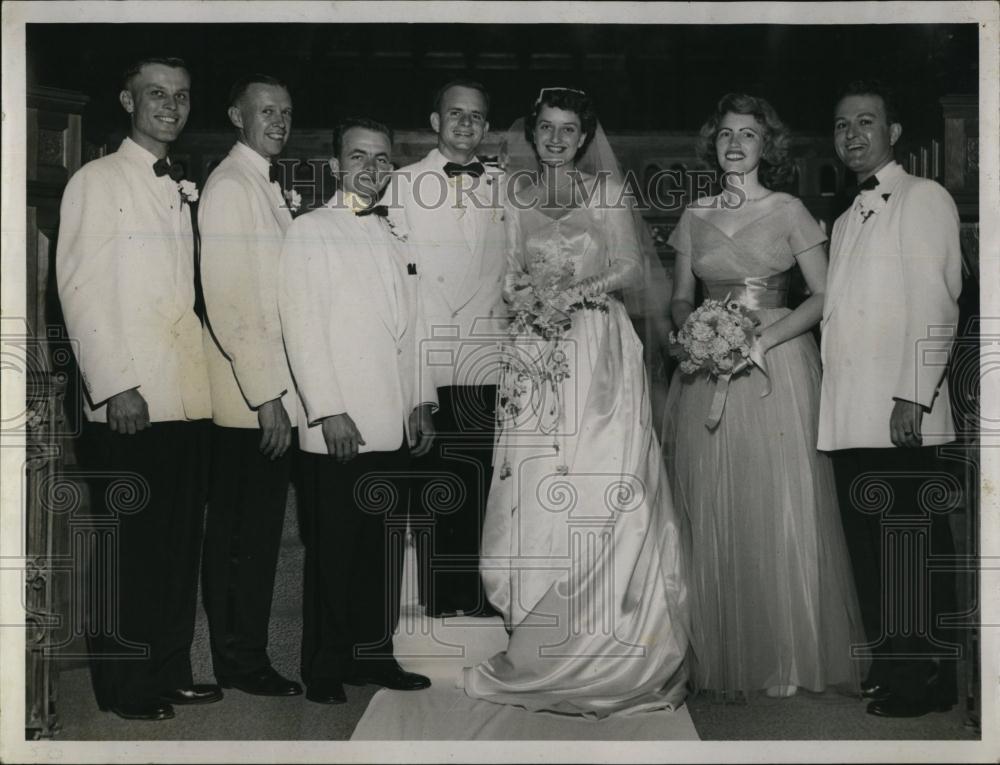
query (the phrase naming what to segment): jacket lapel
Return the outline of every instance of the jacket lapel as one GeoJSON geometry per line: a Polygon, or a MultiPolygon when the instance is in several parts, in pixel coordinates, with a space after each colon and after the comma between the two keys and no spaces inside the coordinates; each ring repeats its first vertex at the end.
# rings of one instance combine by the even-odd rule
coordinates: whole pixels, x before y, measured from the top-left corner
{"type": "Polygon", "coordinates": [[[853,269],[853,262],[858,255],[864,232],[860,231],[853,242],[845,242],[845,233],[850,233],[851,225],[849,216],[858,214],[852,205],[835,223],[831,242],[830,255],[830,263],[826,293],[827,307],[825,313],[825,322],[829,320],[841,300],[845,296],[853,269]]]}
{"type": "Polygon", "coordinates": [[[280,193],[261,172],[250,163],[243,154],[234,147],[229,156],[239,164],[255,192],[265,208],[269,210],[274,221],[283,234],[292,221],[292,217],[280,193]]]}
{"type": "MultiPolygon", "coordinates": [[[[394,293],[394,287],[390,274],[386,269],[395,267],[391,259],[393,253],[384,251],[384,246],[376,232],[365,231],[364,235],[368,244],[368,254],[362,261],[367,283],[379,285],[378,295],[374,297],[373,304],[379,319],[393,338],[397,340],[397,324],[391,301],[396,300],[398,307],[398,299],[394,293]]],[[[381,225],[378,221],[371,219],[365,222],[358,218],[355,223],[364,227],[371,225],[381,225]]]]}

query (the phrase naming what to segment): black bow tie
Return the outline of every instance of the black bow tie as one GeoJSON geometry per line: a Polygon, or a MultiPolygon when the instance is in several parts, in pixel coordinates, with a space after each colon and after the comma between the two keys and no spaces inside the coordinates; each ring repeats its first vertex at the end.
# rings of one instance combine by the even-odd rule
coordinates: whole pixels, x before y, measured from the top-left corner
{"type": "Polygon", "coordinates": [[[268,175],[270,183],[281,183],[281,172],[278,167],[273,163],[269,164],[268,175]]]}
{"type": "Polygon", "coordinates": [[[849,194],[852,199],[856,198],[862,191],[867,191],[874,190],[879,185],[879,181],[875,175],[871,175],[863,182],[849,189],[849,194]]]}
{"type": "Polygon", "coordinates": [[[450,178],[465,174],[475,177],[480,177],[485,171],[485,166],[478,160],[471,163],[463,165],[453,162],[446,163],[443,169],[446,175],[450,178]]]}
{"type": "Polygon", "coordinates": [[[183,164],[179,163],[170,163],[164,158],[155,161],[152,167],[154,172],[157,177],[161,177],[168,174],[172,180],[177,181],[184,179],[185,173],[183,164]]]}
{"type": "Polygon", "coordinates": [[[388,207],[383,204],[380,205],[376,205],[354,212],[358,217],[370,215],[374,215],[380,217],[388,217],[388,207]]]}

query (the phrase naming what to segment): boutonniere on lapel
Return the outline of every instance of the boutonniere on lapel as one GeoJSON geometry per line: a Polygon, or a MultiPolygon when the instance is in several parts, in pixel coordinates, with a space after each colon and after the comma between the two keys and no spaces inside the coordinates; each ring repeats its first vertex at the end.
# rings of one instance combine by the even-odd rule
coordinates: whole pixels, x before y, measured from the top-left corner
{"type": "Polygon", "coordinates": [[[291,190],[283,190],[282,195],[285,201],[285,205],[293,215],[297,213],[301,207],[302,201],[301,194],[292,188],[291,190]]]}
{"type": "Polygon", "coordinates": [[[198,200],[199,196],[199,192],[197,186],[193,181],[187,180],[177,180],[177,186],[183,202],[190,204],[192,204],[198,200]]]}
{"type": "Polygon", "coordinates": [[[858,200],[863,223],[867,222],[871,216],[879,213],[886,205],[892,192],[879,194],[873,193],[859,195],[858,200]]]}

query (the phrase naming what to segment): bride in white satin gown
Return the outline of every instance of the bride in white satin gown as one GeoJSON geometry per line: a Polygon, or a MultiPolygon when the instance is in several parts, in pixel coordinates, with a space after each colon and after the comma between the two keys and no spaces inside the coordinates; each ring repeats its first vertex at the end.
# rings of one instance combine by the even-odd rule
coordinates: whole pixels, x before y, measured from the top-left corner
{"type": "MultiPolygon", "coordinates": [[[[562,342],[569,376],[552,382],[530,374],[519,377],[524,400],[532,399],[531,411],[502,422],[483,534],[480,566],[487,596],[504,617],[510,638],[507,650],[463,672],[467,695],[530,709],[597,717],[679,707],[685,697],[688,605],[681,534],[652,421],[642,347],[619,295],[623,289],[642,286],[647,273],[631,208],[620,203],[622,187],[614,174],[584,171],[617,168],[588,96],[568,89],[545,89],[526,121],[525,133],[544,171],[511,186],[506,213],[510,289],[516,276],[536,277],[571,264],[576,282],[588,295],[609,295],[607,310],[577,309],[562,342]]],[[[551,341],[524,333],[507,352],[508,374],[516,374],[526,351],[552,351],[551,341]]]]}

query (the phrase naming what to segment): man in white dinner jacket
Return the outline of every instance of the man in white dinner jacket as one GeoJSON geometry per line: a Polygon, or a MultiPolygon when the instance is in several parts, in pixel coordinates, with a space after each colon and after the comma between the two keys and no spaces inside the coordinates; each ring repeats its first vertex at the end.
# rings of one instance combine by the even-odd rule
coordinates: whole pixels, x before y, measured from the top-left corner
{"type": "Polygon", "coordinates": [[[398,621],[410,457],[426,453],[435,437],[431,415],[437,399],[425,364],[419,363],[418,350],[427,330],[418,308],[416,278],[405,237],[388,219],[386,206],[375,203],[391,176],[391,130],[369,119],[351,118],[334,129],[331,168],[341,184],[327,205],[297,218],[287,232],[280,261],[279,308],[288,357],[303,403],[298,422],[302,461],[303,534],[306,546],[302,675],[311,702],[334,704],[347,700],[342,685],[371,683],[398,690],[417,690],[431,685],[427,677],[403,671],[393,656],[392,634],[398,621]]]}
{"type": "Polygon", "coordinates": [[[417,462],[411,511],[420,569],[421,598],[430,616],[452,615],[460,611],[468,615],[489,616],[495,613],[482,592],[478,564],[482,522],[492,475],[496,388],[498,370],[497,337],[503,332],[506,313],[501,294],[506,266],[502,200],[503,173],[493,160],[475,155],[488,131],[489,94],[480,83],[465,79],[448,82],[437,93],[429,120],[438,142],[425,158],[398,171],[398,204],[390,208],[390,215],[399,218],[413,246],[421,301],[433,335],[421,352],[434,369],[440,407],[435,416],[436,441],[433,450],[417,462]]]}
{"type": "Polygon", "coordinates": [[[279,675],[272,667],[267,652],[269,618],[293,456],[292,446],[298,403],[283,344],[277,302],[278,265],[284,233],[293,220],[275,162],[288,141],[292,123],[292,99],[285,84],[273,77],[256,73],[240,79],[230,91],[228,114],[239,140],[208,178],[199,205],[202,280],[208,320],[204,335],[213,406],[212,470],[202,564],[203,600],[209,624],[214,671],[221,685],[264,696],[290,696],[302,693],[300,685],[279,675]]]}
{"type": "Polygon", "coordinates": [[[194,245],[190,205],[197,197],[195,185],[183,180],[183,167],[169,162],[167,150],[183,129],[190,111],[190,75],[183,60],[149,57],[128,68],[119,100],[130,118],[130,132],[117,151],[84,165],[69,181],[62,200],[56,267],[59,297],[86,387],[84,443],[80,455],[92,477],[92,511],[98,529],[111,525],[115,547],[104,560],[96,547],[88,560],[89,576],[101,585],[87,618],[98,706],[127,719],[164,720],[174,716],[173,705],[209,703],[223,697],[217,685],[193,685],[190,652],[195,620],[198,563],[202,536],[207,460],[207,421],[211,408],[200,322],[196,312],[194,245]]]}
{"type": "Polygon", "coordinates": [[[857,176],[860,191],[852,206],[839,217],[833,229],[822,331],[823,374],[818,447],[833,454],[846,539],[850,549],[866,632],[875,659],[862,689],[872,715],[906,718],[948,708],[956,701],[956,674],[951,631],[938,627],[937,618],[955,610],[954,575],[939,571],[929,576],[924,554],[937,557],[955,554],[945,506],[934,507],[951,481],[936,456],[936,446],[955,440],[945,369],[956,331],[961,275],[958,214],[952,198],[938,183],[907,174],[893,159],[893,147],[902,131],[891,93],[878,82],[852,82],[835,106],[834,141],[838,156],[857,176]]]}

